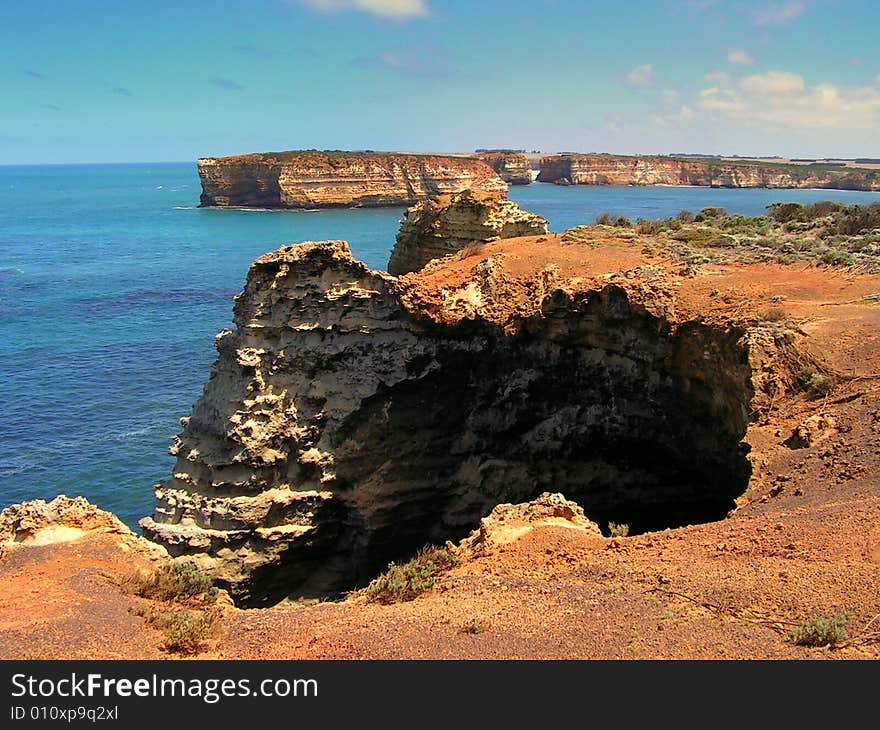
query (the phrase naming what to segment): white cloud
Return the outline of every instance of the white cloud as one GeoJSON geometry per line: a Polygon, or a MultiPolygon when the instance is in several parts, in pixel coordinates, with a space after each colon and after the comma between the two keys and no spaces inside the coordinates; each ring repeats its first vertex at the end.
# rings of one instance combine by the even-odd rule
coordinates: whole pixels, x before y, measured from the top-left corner
{"type": "Polygon", "coordinates": [[[791,94],[803,91],[805,87],[804,79],[800,75],[788,72],[773,71],[765,73],[748,76],[740,80],[740,87],[745,91],[756,94],[791,94]]]}
{"type": "Polygon", "coordinates": [[[754,58],[746,51],[742,49],[737,49],[729,52],[727,56],[728,62],[734,65],[752,65],[754,62],[754,58]]]}
{"type": "Polygon", "coordinates": [[[653,68],[652,64],[643,64],[635,67],[625,74],[624,80],[627,84],[633,87],[645,87],[654,84],[653,72],[653,68]]]}
{"type": "Polygon", "coordinates": [[[673,106],[679,102],[680,94],[676,89],[662,89],[660,92],[660,98],[662,102],[668,106],[673,106]]]}
{"type": "Polygon", "coordinates": [[[801,76],[787,72],[771,72],[745,77],[737,84],[717,84],[700,90],[699,109],[715,118],[725,118],[738,124],[762,128],[773,127],[798,132],[833,128],[835,134],[845,135],[856,130],[874,129],[880,125],[880,88],[874,86],[844,87],[827,83],[807,86],[801,76]]]}
{"type": "Polygon", "coordinates": [[[429,15],[429,8],[425,0],[299,0],[301,4],[321,12],[334,12],[350,10],[356,10],[383,17],[399,20],[404,20],[416,17],[423,17],[429,15]]]}
{"type": "Polygon", "coordinates": [[[680,120],[685,121],[691,120],[695,117],[695,113],[692,107],[688,105],[682,105],[679,110],[678,115],[680,120]]]}
{"type": "Polygon", "coordinates": [[[806,7],[802,0],[790,0],[789,2],[781,3],[772,3],[754,13],[753,18],[754,23],[759,26],[778,25],[785,24],[797,19],[805,13],[806,7]]]}

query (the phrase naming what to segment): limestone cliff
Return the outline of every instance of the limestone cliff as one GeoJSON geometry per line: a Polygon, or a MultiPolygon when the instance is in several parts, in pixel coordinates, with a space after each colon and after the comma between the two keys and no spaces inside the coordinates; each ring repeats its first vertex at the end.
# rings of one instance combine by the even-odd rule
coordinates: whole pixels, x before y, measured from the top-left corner
{"type": "Polygon", "coordinates": [[[630,157],[599,154],[583,155],[550,155],[541,160],[538,181],[563,184],[604,185],[688,185],[733,188],[819,188],[880,191],[880,171],[819,165],[785,165],[734,163],[701,159],[680,159],[669,157],[630,157]]]}
{"type": "Polygon", "coordinates": [[[529,185],[532,181],[532,171],[530,162],[524,154],[511,152],[495,151],[477,154],[477,158],[482,160],[495,170],[504,181],[512,185],[529,185]]]}
{"type": "Polygon", "coordinates": [[[390,257],[388,268],[389,273],[397,275],[419,270],[431,260],[455,253],[475,243],[547,233],[549,224],[545,219],[522,209],[515,203],[502,195],[467,191],[462,193],[435,197],[417,204],[407,210],[390,257]]]}
{"type": "Polygon", "coordinates": [[[722,517],[747,484],[750,467],[742,447],[753,391],[749,338],[730,324],[708,324],[674,306],[669,282],[639,274],[581,279],[564,288],[554,267],[512,277],[501,254],[480,257],[461,283],[418,287],[418,274],[399,280],[354,261],[344,241],[285,246],[256,260],[233,310],[236,329],[220,333],[211,377],[171,451],[178,457],[171,479],[157,486],[155,515],[141,522],[146,534],[176,555],[190,555],[246,605],[259,605],[287,596],[325,595],[364,584],[391,560],[408,556],[424,544],[463,537],[499,502],[523,502],[552,489],[586,506],[588,516],[599,523],[623,517],[635,530],[681,524],[700,516],[722,517]]]}
{"type": "Polygon", "coordinates": [[[219,158],[203,158],[198,161],[198,170],[202,185],[201,206],[308,209],[312,208],[409,205],[433,195],[472,189],[504,193],[508,187],[488,165],[475,158],[388,153],[304,152],[265,153],[219,158]]]}

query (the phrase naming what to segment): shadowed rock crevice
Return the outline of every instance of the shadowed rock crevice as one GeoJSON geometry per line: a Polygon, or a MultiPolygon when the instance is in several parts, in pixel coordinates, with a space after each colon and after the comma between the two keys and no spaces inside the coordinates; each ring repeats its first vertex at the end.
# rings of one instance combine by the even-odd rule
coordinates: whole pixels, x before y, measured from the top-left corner
{"type": "Polygon", "coordinates": [[[540,312],[499,325],[478,317],[452,323],[438,322],[402,303],[403,283],[355,262],[342,241],[284,247],[256,260],[235,306],[236,331],[220,335],[213,374],[174,448],[178,458],[172,479],[157,487],[157,512],[142,523],[148,535],[176,554],[192,555],[245,605],[263,605],[288,596],[324,596],[363,585],[391,560],[408,557],[424,544],[465,537],[499,502],[525,502],[546,491],[560,492],[583,506],[588,517],[603,525],[610,520],[628,523],[634,532],[723,518],[746,487],[751,472],[743,443],[753,391],[747,339],[742,331],[689,321],[675,324],[632,301],[624,287],[612,284],[572,294],[558,288],[544,298],[540,312]]]}

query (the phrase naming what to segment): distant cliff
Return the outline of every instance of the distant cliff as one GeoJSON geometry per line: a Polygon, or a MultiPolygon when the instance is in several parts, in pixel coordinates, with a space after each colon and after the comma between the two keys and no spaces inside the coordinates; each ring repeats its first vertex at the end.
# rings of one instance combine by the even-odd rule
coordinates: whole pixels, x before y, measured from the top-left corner
{"type": "Polygon", "coordinates": [[[304,151],[300,152],[261,153],[219,158],[203,158],[198,161],[198,170],[202,185],[201,206],[305,209],[310,208],[409,205],[434,195],[472,189],[489,192],[506,192],[507,184],[483,161],[474,158],[403,154],[304,151]]]}
{"type": "Polygon", "coordinates": [[[809,165],[752,163],[702,159],[680,159],[669,157],[636,157],[595,154],[585,155],[573,154],[549,156],[541,159],[538,181],[563,184],[598,185],[688,185],[729,188],[820,188],[875,191],[880,191],[880,170],[846,168],[841,165],[823,164],[809,165]]]}
{"type": "Polygon", "coordinates": [[[526,185],[532,183],[532,174],[530,162],[526,156],[521,153],[498,151],[493,151],[478,154],[477,158],[487,163],[506,182],[513,185],[526,185]]]}

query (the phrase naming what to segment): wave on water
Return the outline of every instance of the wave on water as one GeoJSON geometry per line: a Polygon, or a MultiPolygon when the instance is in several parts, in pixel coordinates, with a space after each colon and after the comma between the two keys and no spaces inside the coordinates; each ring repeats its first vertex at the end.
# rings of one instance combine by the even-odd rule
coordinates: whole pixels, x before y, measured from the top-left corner
{"type": "Polygon", "coordinates": [[[0,466],[0,477],[5,478],[28,471],[35,468],[35,464],[28,462],[7,466],[0,466]]]}
{"type": "Polygon", "coordinates": [[[125,440],[144,436],[157,429],[162,428],[162,424],[155,423],[142,428],[116,433],[111,435],[110,438],[116,440],[125,440]]]}
{"type": "Polygon", "coordinates": [[[192,210],[196,209],[196,206],[174,206],[173,210],[192,210]]]}

